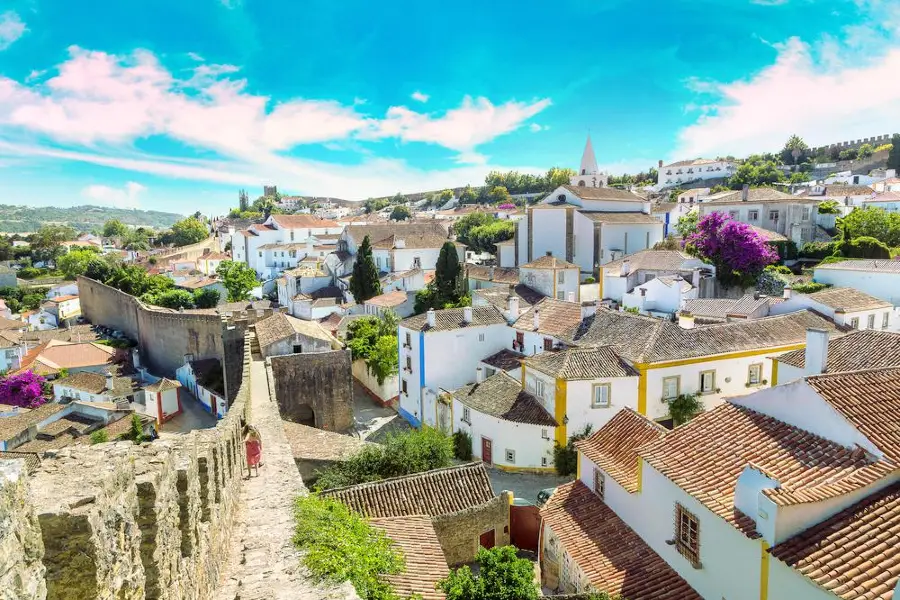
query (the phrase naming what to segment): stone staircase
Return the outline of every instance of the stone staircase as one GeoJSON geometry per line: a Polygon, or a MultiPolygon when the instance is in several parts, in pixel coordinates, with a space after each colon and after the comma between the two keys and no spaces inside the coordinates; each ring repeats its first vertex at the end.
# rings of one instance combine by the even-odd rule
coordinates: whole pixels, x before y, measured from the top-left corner
{"type": "Polygon", "coordinates": [[[249,334],[251,353],[251,355],[261,355],[261,349],[258,338],[255,331],[255,326],[251,326],[249,334]]]}

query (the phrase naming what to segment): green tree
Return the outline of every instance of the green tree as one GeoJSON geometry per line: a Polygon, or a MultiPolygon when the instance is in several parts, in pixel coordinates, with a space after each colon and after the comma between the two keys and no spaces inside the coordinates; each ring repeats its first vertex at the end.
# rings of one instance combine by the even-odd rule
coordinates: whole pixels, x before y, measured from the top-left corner
{"type": "Polygon", "coordinates": [[[846,232],[850,238],[864,237],[872,237],[884,243],[889,247],[895,247],[900,246],[900,213],[889,212],[880,208],[868,206],[864,208],[857,208],[842,218],[838,219],[838,227],[846,232]]]}
{"type": "Polygon", "coordinates": [[[90,434],[90,441],[91,445],[108,442],[108,431],[104,428],[95,431],[90,434]]]}
{"type": "Polygon", "coordinates": [[[808,182],[809,178],[807,174],[802,172],[795,172],[791,174],[788,183],[796,185],[802,184],[808,182]]]}
{"type": "Polygon", "coordinates": [[[675,226],[675,230],[678,236],[684,240],[697,231],[700,216],[698,210],[693,210],[680,218],[675,226]]]}
{"type": "Polygon", "coordinates": [[[78,234],[72,227],[61,225],[44,225],[37,230],[31,237],[30,242],[31,250],[31,254],[33,262],[53,262],[63,253],[62,242],[76,239],[78,234]]]}
{"type": "Polygon", "coordinates": [[[31,293],[23,296],[21,303],[23,309],[30,310],[37,310],[40,306],[44,299],[43,294],[39,293],[31,293]]]}
{"type": "Polygon", "coordinates": [[[294,504],[295,527],[293,541],[301,556],[300,560],[315,578],[335,583],[350,582],[362,600],[400,600],[384,576],[402,572],[404,567],[403,557],[383,531],[374,528],[367,520],[344,504],[333,499],[311,494],[298,496],[294,504]]]}
{"type": "Polygon", "coordinates": [[[795,134],[790,136],[780,154],[783,164],[800,164],[807,155],[809,151],[809,147],[800,137],[795,134]]]}
{"type": "Polygon", "coordinates": [[[818,204],[817,208],[818,214],[840,214],[839,206],[837,201],[831,200],[823,201],[818,204]]]}
{"type": "Polygon", "coordinates": [[[385,380],[398,373],[397,330],[399,319],[393,311],[386,311],[380,319],[373,317],[367,317],[355,320],[348,326],[347,345],[354,360],[361,359],[365,361],[368,371],[378,380],[379,385],[383,385],[385,380]]]}
{"type": "Polygon", "coordinates": [[[499,219],[494,218],[491,222],[475,227],[469,231],[467,237],[469,241],[467,245],[471,251],[484,252],[495,254],[497,253],[496,244],[513,238],[515,234],[515,223],[509,220],[499,219]]]}
{"type": "Polygon", "coordinates": [[[535,582],[533,562],[526,558],[519,558],[515,546],[503,546],[490,549],[480,548],[475,556],[479,566],[478,573],[474,573],[467,564],[453,571],[444,579],[438,583],[438,588],[444,592],[447,600],[536,600],[539,596],[539,589],[535,582]]]}
{"type": "Polygon", "coordinates": [[[745,183],[753,187],[766,186],[775,183],[782,182],[785,178],[783,173],[777,166],[774,161],[766,160],[757,155],[749,158],[736,171],[729,179],[729,184],[732,189],[741,189],[745,183]]]}
{"type": "Polygon", "coordinates": [[[439,307],[448,304],[457,304],[465,292],[463,275],[455,242],[447,241],[441,248],[435,268],[435,277],[432,282],[439,307]]]}
{"type": "Polygon", "coordinates": [[[57,259],[57,267],[63,274],[66,279],[75,279],[77,276],[85,274],[91,261],[95,259],[99,256],[99,251],[93,248],[75,249],[74,248],[57,259]]]}
{"type": "Polygon", "coordinates": [[[453,199],[454,195],[453,191],[449,189],[445,189],[440,193],[439,198],[442,204],[448,202],[453,199]]]}
{"type": "Polygon", "coordinates": [[[580,441],[588,438],[592,432],[592,426],[588,423],[582,429],[571,435],[565,445],[561,445],[558,441],[554,441],[554,467],[558,475],[565,476],[575,474],[577,470],[577,455],[576,444],[580,441]]]}
{"type": "Polygon", "coordinates": [[[250,296],[250,292],[257,286],[257,279],[256,272],[250,267],[244,263],[232,261],[222,261],[215,271],[220,278],[228,293],[228,302],[236,302],[248,300],[250,296]]]}
{"type": "Polygon", "coordinates": [[[496,204],[502,204],[506,203],[511,202],[512,199],[510,193],[505,186],[496,186],[491,189],[490,196],[491,201],[496,204]]]}
{"type": "Polygon", "coordinates": [[[107,238],[120,237],[124,237],[129,233],[130,228],[119,220],[117,219],[110,219],[105,222],[102,231],[102,236],[107,238]]]}
{"type": "Polygon", "coordinates": [[[130,427],[128,433],[124,434],[123,437],[132,441],[136,444],[140,444],[148,439],[144,432],[143,422],[137,413],[132,413],[130,427]]]}
{"type": "Polygon", "coordinates": [[[242,188],[239,192],[239,205],[238,210],[241,212],[247,212],[249,209],[249,197],[247,192],[242,188]]]}
{"type": "Polygon", "coordinates": [[[180,247],[183,246],[197,243],[206,239],[209,235],[209,230],[207,225],[198,219],[192,217],[188,217],[173,224],[170,235],[167,237],[166,241],[180,247]]]}
{"type": "Polygon", "coordinates": [[[476,202],[477,198],[470,185],[466,185],[460,196],[459,200],[460,204],[472,204],[476,202]]]}
{"type": "Polygon", "coordinates": [[[391,198],[390,203],[391,205],[404,204],[408,203],[408,199],[402,193],[398,192],[391,198]]]}
{"type": "Polygon", "coordinates": [[[194,304],[194,297],[192,293],[186,290],[176,289],[171,289],[158,293],[148,292],[141,296],[141,300],[147,303],[172,309],[189,308],[193,308],[194,304]]]}
{"type": "Polygon", "coordinates": [[[490,213],[478,211],[480,212],[473,212],[464,216],[455,222],[452,227],[458,241],[467,246],[474,246],[473,242],[470,236],[471,231],[477,227],[489,224],[495,219],[490,213]]]}
{"type": "Polygon", "coordinates": [[[382,293],[381,285],[373,256],[369,236],[365,237],[359,248],[352,271],[349,287],[351,293],[358,304],[362,304],[367,300],[382,293]]]}
{"type": "Polygon", "coordinates": [[[894,134],[892,137],[892,146],[888,156],[886,168],[890,169],[894,169],[898,172],[900,172],[900,134],[894,134]]]}
{"type": "Polygon", "coordinates": [[[396,205],[392,210],[389,219],[395,221],[407,220],[411,217],[411,213],[408,207],[403,205],[396,205]]]}
{"type": "Polygon", "coordinates": [[[874,153],[874,147],[870,144],[867,143],[860,146],[857,151],[856,158],[863,159],[871,157],[874,153]]]}
{"type": "Polygon", "coordinates": [[[673,426],[678,426],[688,422],[704,410],[703,404],[698,394],[682,394],[677,397],[666,401],[668,405],[668,416],[673,422],[673,426]]]}
{"type": "Polygon", "coordinates": [[[211,288],[196,289],[193,294],[193,303],[197,308],[204,309],[215,308],[220,300],[220,293],[218,290],[211,288]]]}

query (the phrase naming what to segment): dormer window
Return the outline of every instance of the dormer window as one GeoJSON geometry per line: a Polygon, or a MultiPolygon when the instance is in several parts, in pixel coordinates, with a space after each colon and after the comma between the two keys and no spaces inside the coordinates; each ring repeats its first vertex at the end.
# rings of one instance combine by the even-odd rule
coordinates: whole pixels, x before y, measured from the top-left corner
{"type": "MultiPolygon", "coordinates": [[[[558,194],[557,200],[561,202],[565,202],[566,201],[566,197],[565,194],[560,194],[559,196],[558,194]]],[[[583,181],[578,184],[582,186],[584,185],[583,181]]]]}

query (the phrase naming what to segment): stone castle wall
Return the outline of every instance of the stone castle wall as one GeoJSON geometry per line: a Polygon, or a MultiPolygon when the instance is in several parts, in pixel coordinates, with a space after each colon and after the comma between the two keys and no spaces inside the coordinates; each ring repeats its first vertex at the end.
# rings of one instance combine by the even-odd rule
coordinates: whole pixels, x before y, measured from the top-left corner
{"type": "Polygon", "coordinates": [[[504,491],[498,496],[484,504],[452,514],[432,518],[432,523],[448,564],[454,566],[473,562],[479,546],[478,534],[494,530],[496,546],[509,545],[510,506],[512,499],[510,492],[504,491]]]}
{"type": "Polygon", "coordinates": [[[274,382],[275,395],[281,415],[285,419],[296,422],[302,422],[307,411],[310,407],[314,413],[315,427],[330,431],[344,431],[353,425],[352,403],[353,395],[350,350],[338,350],[334,351],[292,354],[267,358],[267,365],[271,372],[270,380],[274,382]]]}
{"type": "Polygon", "coordinates": [[[139,446],[126,441],[75,447],[47,453],[39,466],[29,477],[21,460],[0,462],[0,596],[0,600],[123,600],[132,599],[203,600],[213,597],[229,552],[244,467],[240,419],[250,419],[249,344],[244,344],[243,377],[231,408],[214,429],[195,431],[181,438],[163,439],[139,446]]]}

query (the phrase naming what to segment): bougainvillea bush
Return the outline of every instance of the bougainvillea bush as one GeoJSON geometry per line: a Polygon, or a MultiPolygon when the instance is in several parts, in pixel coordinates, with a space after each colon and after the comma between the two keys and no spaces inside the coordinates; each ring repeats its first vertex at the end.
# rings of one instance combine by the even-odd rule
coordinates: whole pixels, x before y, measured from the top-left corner
{"type": "Polygon", "coordinates": [[[497,208],[500,210],[512,210],[516,208],[516,205],[511,203],[503,203],[505,204],[500,204],[497,208]]]}
{"type": "Polygon", "coordinates": [[[46,403],[47,399],[43,397],[43,387],[46,379],[30,370],[25,372],[11,375],[0,380],[0,404],[4,404],[27,408],[36,408],[46,403]]]}
{"type": "Polygon", "coordinates": [[[763,237],[754,231],[751,226],[732,219],[720,212],[714,212],[700,219],[696,231],[685,240],[687,250],[716,266],[718,280],[727,285],[752,285],[767,265],[777,262],[779,258],[777,251],[769,245],[763,237]]]}

